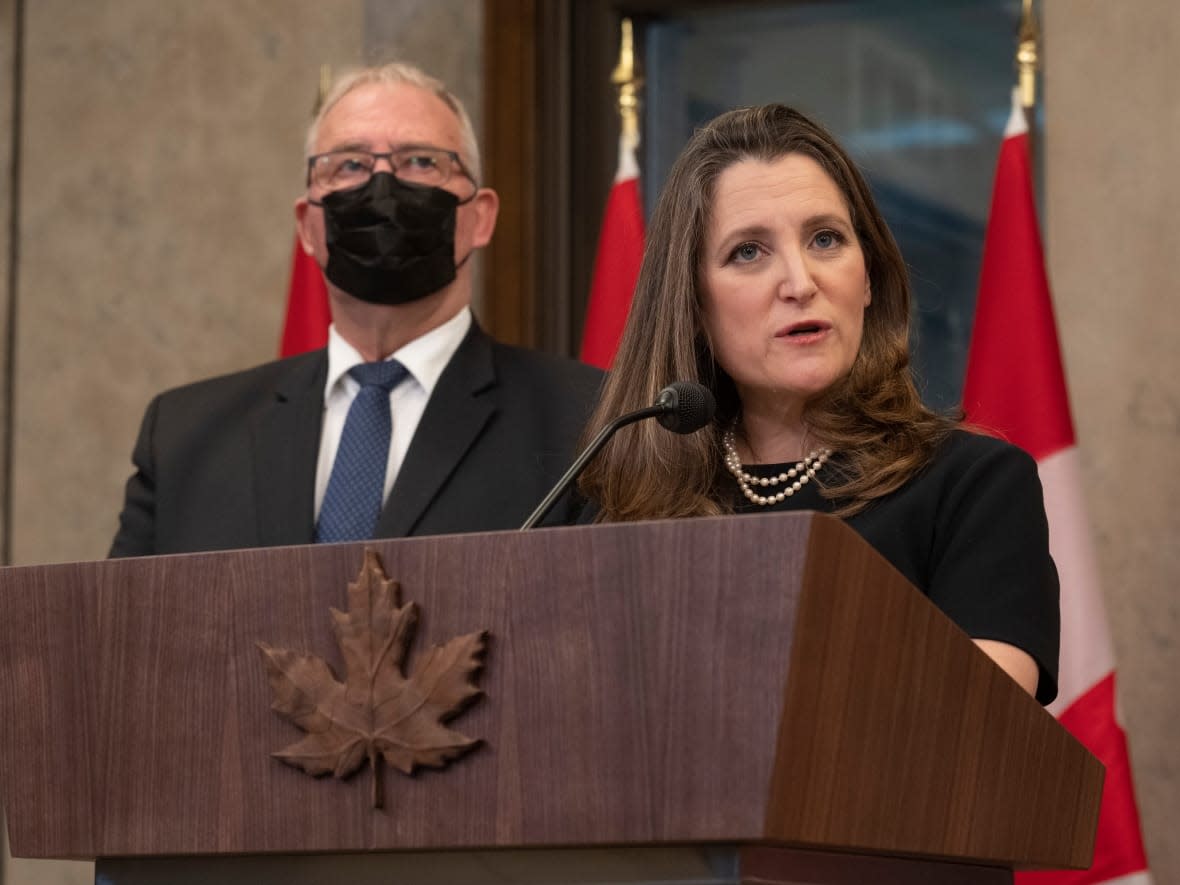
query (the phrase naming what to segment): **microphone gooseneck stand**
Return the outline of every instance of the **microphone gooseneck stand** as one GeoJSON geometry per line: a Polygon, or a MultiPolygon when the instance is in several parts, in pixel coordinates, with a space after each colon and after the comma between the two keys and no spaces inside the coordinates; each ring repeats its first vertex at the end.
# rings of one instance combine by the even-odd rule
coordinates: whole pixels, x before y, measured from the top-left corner
{"type": "Polygon", "coordinates": [[[715,401],[710,391],[702,385],[691,382],[676,382],[662,389],[653,405],[620,416],[604,427],[593,439],[554,486],[521,527],[520,532],[532,528],[549,513],[556,502],[614,433],[622,427],[641,420],[654,417],[668,430],[681,434],[693,433],[707,425],[712,419],[715,409],[715,401]]]}

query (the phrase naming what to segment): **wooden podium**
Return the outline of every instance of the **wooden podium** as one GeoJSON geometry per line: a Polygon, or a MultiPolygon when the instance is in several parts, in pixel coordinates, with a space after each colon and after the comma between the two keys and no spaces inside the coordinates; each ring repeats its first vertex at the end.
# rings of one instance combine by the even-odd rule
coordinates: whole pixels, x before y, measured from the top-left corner
{"type": "Polygon", "coordinates": [[[1101,764],[850,529],[833,518],[811,514],[765,515],[266,549],[4,569],[0,574],[0,785],[15,857],[98,858],[103,881],[333,881],[539,881],[1010,882],[1012,868],[1085,867],[1090,863],[1103,777],[1101,764]],[[312,777],[270,756],[304,736],[275,712],[257,641],[324,658],[339,675],[344,668],[328,608],[344,608],[368,548],[421,614],[408,663],[454,636],[486,629],[489,636],[480,699],[448,725],[483,743],[445,768],[407,776],[384,766],[384,809],[371,806],[372,767],[343,780],[312,777]]]}

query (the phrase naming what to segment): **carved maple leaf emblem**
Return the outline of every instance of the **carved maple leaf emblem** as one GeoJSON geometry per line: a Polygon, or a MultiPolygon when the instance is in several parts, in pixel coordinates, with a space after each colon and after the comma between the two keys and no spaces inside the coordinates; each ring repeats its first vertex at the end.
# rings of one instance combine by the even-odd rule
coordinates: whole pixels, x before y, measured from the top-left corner
{"type": "Polygon", "coordinates": [[[403,674],[403,664],[417,624],[418,610],[414,602],[400,606],[400,584],[387,578],[377,553],[366,549],[364,563],[355,583],[348,584],[348,613],[331,609],[336,637],[344,658],[347,676],[342,684],[322,658],[274,648],[258,641],[270,685],[274,693],[273,710],[308,733],[303,739],[271,755],[316,777],[330,773],[340,779],[349,776],[368,760],[373,766],[373,807],[383,805],[381,759],[408,775],[418,766],[441,767],[480,743],[444,726],[481,693],[473,680],[481,667],[487,632],[479,631],[455,638],[421,655],[410,677],[403,674]]]}

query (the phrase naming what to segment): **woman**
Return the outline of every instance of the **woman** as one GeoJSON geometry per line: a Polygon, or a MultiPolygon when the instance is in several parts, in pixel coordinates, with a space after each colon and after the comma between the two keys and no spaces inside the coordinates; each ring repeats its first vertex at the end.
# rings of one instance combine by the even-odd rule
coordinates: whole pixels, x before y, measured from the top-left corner
{"type": "Polygon", "coordinates": [[[712,389],[719,405],[713,425],[692,436],[672,435],[650,421],[620,431],[582,477],[581,486],[602,522],[801,509],[828,511],[843,518],[965,630],[999,665],[1044,704],[1055,697],[1059,623],[1057,574],[1048,552],[1047,524],[1035,463],[1027,454],[999,440],[969,432],[923,406],[910,376],[908,347],[910,294],[904,262],[859,170],[823,128],[786,106],[770,105],[725,113],[697,132],[674,164],[651,221],[641,273],[624,337],[588,434],[596,433],[612,417],[650,403],[670,380],[696,380],[712,389]]]}

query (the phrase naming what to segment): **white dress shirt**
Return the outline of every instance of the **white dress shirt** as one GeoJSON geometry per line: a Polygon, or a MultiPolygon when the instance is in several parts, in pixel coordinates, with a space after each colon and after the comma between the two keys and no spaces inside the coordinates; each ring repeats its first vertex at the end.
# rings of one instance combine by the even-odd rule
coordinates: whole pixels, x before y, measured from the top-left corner
{"type": "MultiPolygon", "coordinates": [[[[472,319],[469,309],[463,309],[455,317],[402,347],[387,359],[397,359],[408,371],[408,376],[390,392],[392,432],[384,483],[383,503],[388,496],[437,381],[470,328],[472,319]]],[[[348,411],[360,388],[360,384],[347,373],[351,368],[365,361],[358,351],[343,339],[332,324],[327,347],[328,369],[324,397],[324,411],[315,486],[315,513],[318,518],[348,411]]]]}

